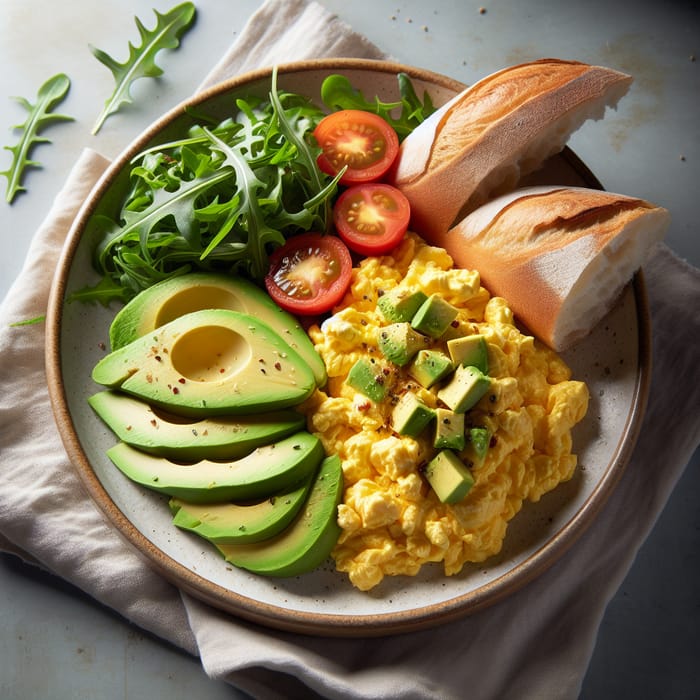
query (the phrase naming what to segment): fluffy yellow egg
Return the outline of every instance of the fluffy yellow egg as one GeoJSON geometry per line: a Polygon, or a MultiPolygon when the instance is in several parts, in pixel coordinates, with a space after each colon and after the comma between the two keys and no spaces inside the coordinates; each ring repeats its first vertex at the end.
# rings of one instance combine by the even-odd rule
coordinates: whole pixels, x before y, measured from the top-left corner
{"type": "Polygon", "coordinates": [[[475,271],[455,269],[448,254],[410,233],[391,256],[366,258],[354,270],[350,291],[332,316],[308,332],[327,367],[329,382],[303,405],[310,430],[320,438],[327,452],[341,456],[345,481],[344,497],[338,513],[341,535],[332,555],[339,570],[347,573],[354,587],[366,591],[380,584],[385,576],[414,576],[426,564],[440,562],[446,575],[458,574],[467,562],[480,562],[500,552],[509,522],[527,500],[534,501],[574,475],[577,457],[572,453],[571,429],[587,412],[589,395],[585,383],[571,379],[569,367],[555,353],[518,329],[505,299],[489,296],[475,271]],[[431,341],[431,348],[447,353],[447,339],[476,334],[483,336],[487,343],[490,384],[486,394],[464,414],[465,426],[484,428],[490,437],[486,455],[476,460],[469,444],[457,454],[473,476],[473,484],[463,499],[455,503],[442,502],[424,475],[425,464],[437,453],[431,428],[413,436],[399,434],[393,423],[392,412],[400,396],[411,391],[431,410],[443,405],[437,394],[440,384],[427,388],[419,385],[404,366],[392,366],[386,377],[386,398],[376,401],[348,385],[347,376],[354,364],[362,358],[386,363],[378,344],[379,331],[390,324],[376,303],[381,296],[398,287],[421,291],[428,297],[435,294],[459,310],[443,335],[431,341]]]}

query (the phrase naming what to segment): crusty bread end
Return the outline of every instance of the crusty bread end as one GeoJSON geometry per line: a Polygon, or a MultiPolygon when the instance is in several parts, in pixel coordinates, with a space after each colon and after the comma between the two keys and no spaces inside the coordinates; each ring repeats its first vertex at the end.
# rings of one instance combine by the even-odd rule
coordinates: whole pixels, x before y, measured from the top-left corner
{"type": "Polygon", "coordinates": [[[478,269],[483,285],[494,295],[505,297],[516,316],[531,332],[555,350],[562,351],[587,334],[611,309],[623,288],[647,259],[655,244],[663,239],[670,221],[669,212],[644,200],[588,188],[540,186],[520,189],[493,199],[467,216],[443,238],[442,244],[459,267],[478,269]]]}
{"type": "Polygon", "coordinates": [[[413,131],[403,142],[390,180],[407,196],[412,208],[412,226],[432,243],[440,245],[439,239],[451,226],[490,198],[515,187],[522,176],[539,168],[548,157],[562,150],[569,138],[586,120],[603,118],[606,107],[613,107],[627,91],[632,81],[630,76],[611,69],[573,61],[543,59],[504,69],[481,80],[455,97],[413,131]]]}

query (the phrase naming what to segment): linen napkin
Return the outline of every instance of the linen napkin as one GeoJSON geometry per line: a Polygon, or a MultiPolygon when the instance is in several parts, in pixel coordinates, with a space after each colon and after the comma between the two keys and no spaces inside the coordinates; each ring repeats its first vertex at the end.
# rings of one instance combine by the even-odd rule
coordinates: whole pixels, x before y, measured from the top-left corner
{"type": "MultiPolygon", "coordinates": [[[[654,364],[650,400],[638,445],[620,483],[593,525],[553,567],[512,597],[469,617],[431,630],[371,640],[330,639],[276,631],[234,618],[191,597],[166,581],[109,524],[85,492],[62,447],[49,404],[44,367],[44,325],[10,326],[44,313],[56,258],[78,207],[108,163],[101,155],[87,149],[73,168],[63,189],[34,237],[24,267],[0,308],[0,546],[59,575],[139,626],[199,657],[206,672],[259,698],[463,698],[467,692],[473,698],[576,698],[605,607],[618,588],[700,439],[700,367],[697,350],[700,344],[700,272],[680,260],[662,244],[644,271],[652,310],[654,364]]],[[[383,58],[382,52],[315,2],[268,0],[252,16],[234,45],[202,83],[203,87],[244,70],[303,58],[333,56],[383,58]]]]}

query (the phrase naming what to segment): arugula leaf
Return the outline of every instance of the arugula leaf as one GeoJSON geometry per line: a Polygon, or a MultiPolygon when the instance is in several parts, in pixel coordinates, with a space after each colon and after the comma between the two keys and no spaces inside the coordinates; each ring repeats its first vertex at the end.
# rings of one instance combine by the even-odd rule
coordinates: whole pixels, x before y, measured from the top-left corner
{"type": "Polygon", "coordinates": [[[367,101],[362,92],[354,87],[346,76],[333,74],[329,76],[323,81],[321,89],[321,98],[324,104],[332,111],[344,109],[356,109],[375,113],[384,118],[396,131],[401,141],[436,109],[433,104],[429,94],[425,91],[422,102],[418,97],[409,76],[404,73],[397,74],[400,100],[388,103],[383,102],[376,96],[373,101],[367,101]]]}
{"type": "Polygon", "coordinates": [[[332,224],[330,201],[338,191],[337,179],[319,172],[315,162],[320,150],[309,135],[326,113],[307,98],[287,92],[278,92],[274,82],[268,99],[253,98],[237,100],[235,114],[217,122],[204,114],[197,114],[197,121],[180,139],[146,149],[132,160],[129,173],[130,187],[114,218],[101,215],[93,220],[95,240],[92,262],[103,280],[95,287],[78,291],[70,300],[97,301],[106,305],[113,299],[127,300],[141,290],[167,277],[182,274],[194,268],[238,273],[261,284],[269,266],[269,254],[292,234],[306,230],[329,231],[332,224]]]}
{"type": "Polygon", "coordinates": [[[50,111],[64,99],[70,87],[70,80],[65,74],[59,73],[46,81],[39,89],[36,103],[32,104],[26,99],[22,97],[13,98],[29,111],[28,117],[24,123],[12,128],[22,130],[19,142],[13,146],[5,146],[13,155],[10,168],[0,173],[7,178],[6,201],[12,203],[16,194],[27,189],[21,185],[24,172],[29,167],[41,168],[41,164],[34,160],[30,160],[29,156],[33,146],[40,143],[50,143],[49,139],[37,136],[42,128],[58,121],[73,121],[72,117],[50,111]]]}
{"type": "Polygon", "coordinates": [[[37,325],[44,322],[46,319],[46,315],[41,315],[36,317],[12,323],[9,324],[9,327],[20,327],[33,325],[37,325]]]}
{"type": "Polygon", "coordinates": [[[112,72],[116,83],[113,93],[107,100],[92,130],[93,135],[97,133],[108,116],[114,113],[124,104],[133,102],[129,89],[136,79],[146,77],[159,77],[164,71],[155,63],[156,55],[163,49],[174,49],[178,47],[182,36],[190,27],[195,17],[196,11],[194,4],[190,2],[184,2],[164,14],[154,10],[157,19],[156,26],[151,30],[146,29],[139,18],[135,17],[142,44],[136,47],[129,41],[129,57],[124,63],[120,63],[103,51],[91,45],[89,47],[94,56],[112,72]]]}
{"type": "MultiPolygon", "coordinates": [[[[258,200],[258,193],[264,191],[265,183],[256,176],[243,155],[236,147],[231,147],[206,128],[205,132],[212,142],[212,147],[221,151],[225,158],[224,163],[233,167],[240,194],[235,214],[236,218],[242,217],[246,219],[249,243],[251,249],[249,274],[254,279],[262,280],[267,272],[267,261],[266,250],[268,245],[280,246],[286,241],[281,232],[267,225],[261,204],[258,200]]],[[[228,231],[225,227],[215,237],[199,258],[204,259],[223,239],[228,231]]]]}
{"type": "MultiPolygon", "coordinates": [[[[130,188],[113,218],[102,215],[93,218],[91,233],[96,237],[93,262],[102,279],[95,287],[82,289],[71,296],[70,300],[97,301],[107,306],[114,299],[126,301],[158,281],[196,269],[242,274],[261,284],[268,269],[270,253],[292,235],[305,231],[329,232],[332,228],[332,204],[342,172],[333,178],[321,172],[315,162],[321,151],[311,134],[327,113],[305,96],[277,90],[277,72],[274,68],[267,100],[256,97],[236,99],[233,114],[220,121],[202,111],[187,111],[192,125],[182,138],[147,148],[131,160],[129,174],[130,188]]],[[[335,95],[334,101],[347,99],[349,95],[355,108],[362,104],[376,110],[400,112],[392,118],[392,124],[406,134],[435,109],[427,94],[421,103],[407,75],[399,75],[401,100],[395,103],[368,102],[339,75],[326,85],[326,96],[335,95]]]]}

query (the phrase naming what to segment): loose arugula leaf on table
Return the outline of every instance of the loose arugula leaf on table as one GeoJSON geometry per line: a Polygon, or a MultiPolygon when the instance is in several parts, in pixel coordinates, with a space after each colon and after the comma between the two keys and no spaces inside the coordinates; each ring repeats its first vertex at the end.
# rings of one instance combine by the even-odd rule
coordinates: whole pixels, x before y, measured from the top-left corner
{"type": "Polygon", "coordinates": [[[398,73],[397,77],[400,100],[392,102],[383,102],[376,96],[373,101],[367,100],[361,91],[354,87],[346,76],[334,74],[329,76],[323,81],[321,89],[321,98],[323,102],[330,110],[335,111],[343,109],[356,109],[375,113],[384,118],[396,131],[401,141],[410,133],[436,109],[428,93],[424,92],[423,101],[417,96],[410,77],[404,73],[398,73]]]}
{"type": "Polygon", "coordinates": [[[130,187],[116,217],[95,217],[96,240],[94,263],[103,280],[94,288],[78,290],[70,300],[97,301],[107,305],[113,298],[124,301],[160,280],[195,268],[238,273],[261,283],[269,266],[268,255],[291,234],[306,230],[329,231],[332,223],[330,201],[337,192],[337,180],[319,172],[315,161],[320,151],[310,135],[325,113],[307,98],[277,90],[274,77],[269,99],[250,98],[236,100],[235,116],[218,122],[202,115],[183,138],[145,150],[131,161],[130,187]]]}
{"type": "Polygon", "coordinates": [[[41,168],[41,163],[30,159],[30,153],[34,145],[41,143],[50,143],[50,140],[38,135],[43,128],[58,121],[73,121],[72,117],[50,111],[64,99],[70,89],[70,80],[65,74],[59,73],[46,81],[40,88],[37,95],[37,102],[33,104],[23,97],[13,98],[27,109],[28,115],[24,123],[13,128],[21,131],[20,139],[16,145],[3,147],[12,153],[12,160],[10,168],[0,173],[7,178],[6,201],[12,203],[17,193],[26,190],[22,185],[22,180],[25,170],[30,167],[41,168]]]}
{"type": "Polygon", "coordinates": [[[178,47],[182,36],[193,23],[197,10],[192,2],[184,2],[164,14],[154,10],[157,20],[156,25],[152,30],[146,29],[139,18],[134,17],[140,35],[141,43],[138,47],[129,42],[129,58],[121,64],[105,52],[93,46],[89,47],[94,56],[112,72],[116,83],[113,93],[107,100],[92,130],[93,135],[97,133],[108,116],[117,111],[123,104],[134,102],[129,91],[135,79],[147,77],[157,77],[163,74],[163,70],[155,62],[157,54],[164,49],[174,49],[178,47]]]}
{"type": "Polygon", "coordinates": [[[19,327],[35,325],[42,323],[46,320],[46,315],[41,315],[36,317],[16,322],[9,324],[10,327],[19,327]]]}

